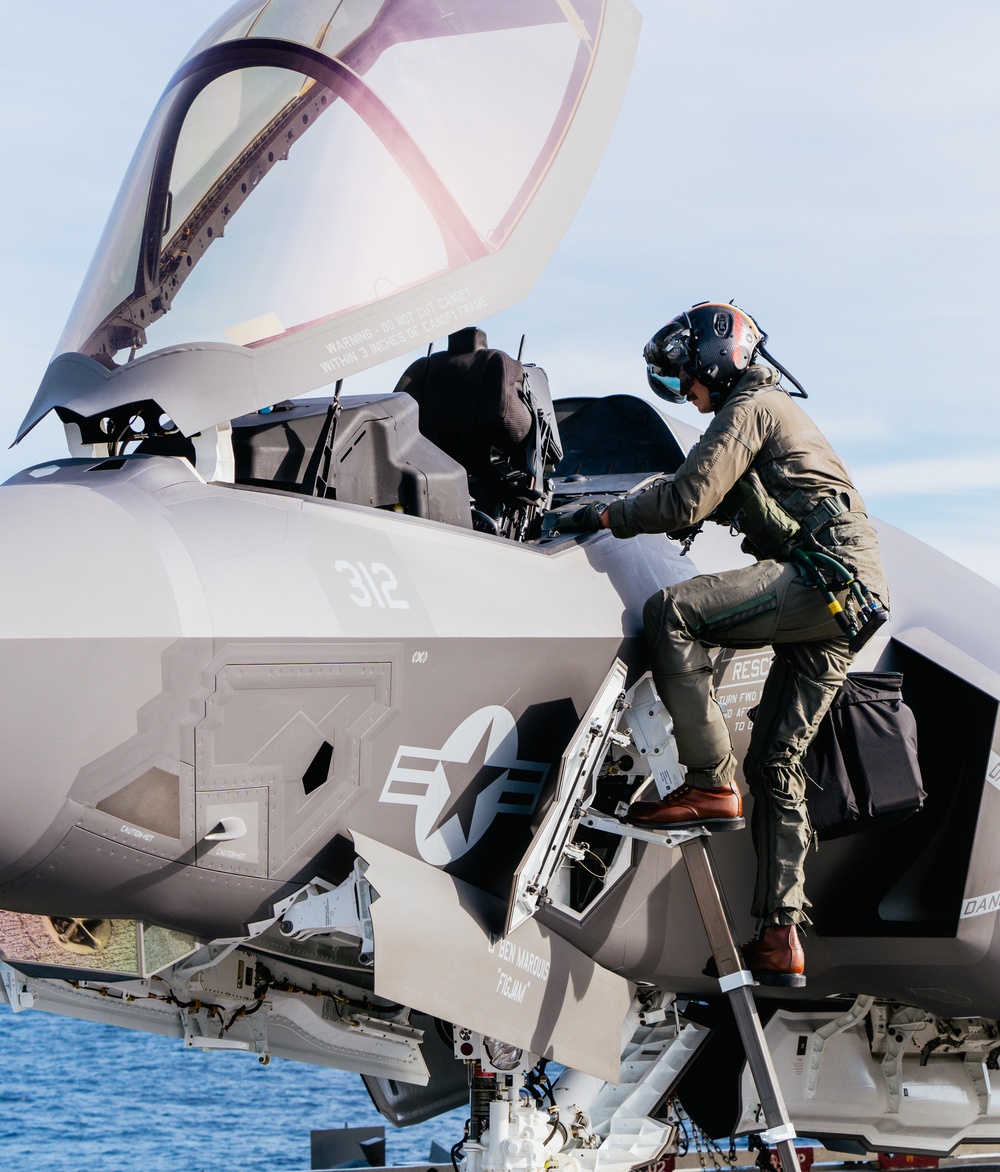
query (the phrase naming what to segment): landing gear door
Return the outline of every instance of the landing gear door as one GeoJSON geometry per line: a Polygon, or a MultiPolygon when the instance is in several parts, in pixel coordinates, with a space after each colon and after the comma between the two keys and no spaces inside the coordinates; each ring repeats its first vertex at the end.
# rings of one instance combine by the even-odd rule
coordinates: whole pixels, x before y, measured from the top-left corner
{"type": "Polygon", "coordinates": [[[548,900],[548,889],[555,872],[564,863],[564,852],[574,833],[579,812],[588,805],[595,791],[597,774],[604,760],[622,708],[627,670],[621,660],[616,659],[584,718],[562,756],[554,799],[537,833],[515,872],[512,891],[508,906],[504,933],[505,937],[532,916],[548,900]]]}

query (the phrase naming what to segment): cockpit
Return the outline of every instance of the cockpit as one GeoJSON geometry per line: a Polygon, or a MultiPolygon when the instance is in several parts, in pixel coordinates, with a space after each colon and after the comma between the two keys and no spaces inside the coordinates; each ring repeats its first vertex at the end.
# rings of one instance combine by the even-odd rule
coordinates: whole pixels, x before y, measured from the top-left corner
{"type": "MultiPolygon", "coordinates": [[[[682,447],[668,423],[649,402],[627,395],[553,401],[545,370],[489,346],[484,331],[472,326],[450,335],[446,349],[426,355],[407,368],[391,394],[286,401],[232,421],[235,484],[284,491],[409,514],[524,542],[540,536],[542,515],[552,506],[585,494],[627,492],[652,472],[673,473],[683,459],[682,447]]],[[[164,451],[155,440],[139,444],[140,453],[164,451]]]]}

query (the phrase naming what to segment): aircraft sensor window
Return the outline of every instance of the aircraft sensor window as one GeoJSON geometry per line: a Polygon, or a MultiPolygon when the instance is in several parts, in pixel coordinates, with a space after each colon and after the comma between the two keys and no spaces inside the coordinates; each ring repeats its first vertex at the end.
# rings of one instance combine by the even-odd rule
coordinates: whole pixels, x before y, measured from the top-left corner
{"type": "Polygon", "coordinates": [[[96,804],[97,809],[118,819],[174,839],[180,839],[180,783],[178,775],[153,767],[114,793],[96,804]]]}

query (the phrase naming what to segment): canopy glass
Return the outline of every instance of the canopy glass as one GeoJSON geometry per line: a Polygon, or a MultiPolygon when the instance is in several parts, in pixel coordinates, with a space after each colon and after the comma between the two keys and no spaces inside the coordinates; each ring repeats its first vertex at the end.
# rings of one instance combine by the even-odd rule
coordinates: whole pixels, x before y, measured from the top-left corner
{"type": "MultiPolygon", "coordinates": [[[[235,6],[198,44],[162,98],[136,155],[56,353],[81,352],[110,365],[137,349],[204,340],[255,346],[379,301],[461,268],[501,248],[533,197],[558,150],[586,85],[601,31],[606,0],[384,0],[273,0],[235,6]]],[[[419,346],[426,335],[416,317],[437,307],[414,305],[395,326],[419,346]]]]}

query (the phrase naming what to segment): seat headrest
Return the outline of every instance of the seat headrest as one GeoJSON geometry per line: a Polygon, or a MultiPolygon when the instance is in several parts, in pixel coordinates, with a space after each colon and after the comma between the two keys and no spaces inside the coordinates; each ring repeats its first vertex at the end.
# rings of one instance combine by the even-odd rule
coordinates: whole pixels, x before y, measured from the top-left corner
{"type": "Polygon", "coordinates": [[[448,354],[455,354],[470,353],[487,348],[487,336],[485,332],[477,327],[468,327],[448,335],[448,354]]]}

